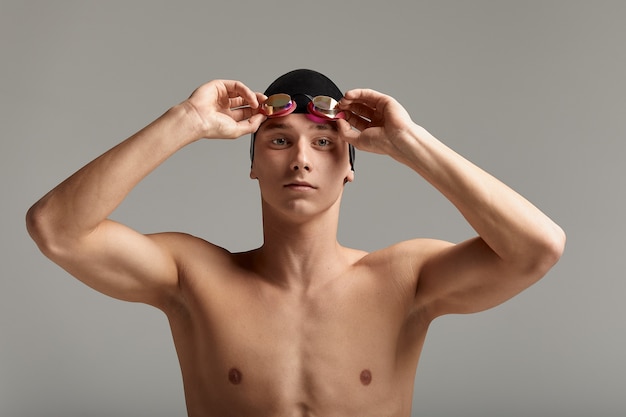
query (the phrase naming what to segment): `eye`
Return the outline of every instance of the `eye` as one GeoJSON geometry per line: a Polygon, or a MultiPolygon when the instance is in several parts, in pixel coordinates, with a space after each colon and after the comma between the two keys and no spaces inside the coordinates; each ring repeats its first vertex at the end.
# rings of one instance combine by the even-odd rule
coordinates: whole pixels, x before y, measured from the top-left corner
{"type": "Polygon", "coordinates": [[[271,143],[278,146],[283,146],[287,144],[287,139],[285,138],[274,138],[276,139],[272,139],[271,143]]]}
{"type": "Polygon", "coordinates": [[[325,138],[320,138],[316,140],[316,142],[317,146],[324,147],[330,146],[332,142],[329,139],[325,138]]]}

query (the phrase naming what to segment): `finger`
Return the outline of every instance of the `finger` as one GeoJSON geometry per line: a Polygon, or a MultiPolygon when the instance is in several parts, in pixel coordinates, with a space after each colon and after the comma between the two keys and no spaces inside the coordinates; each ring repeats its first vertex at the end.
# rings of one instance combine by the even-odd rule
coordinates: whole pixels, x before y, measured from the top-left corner
{"type": "Polygon", "coordinates": [[[233,98],[240,97],[253,108],[257,108],[259,104],[256,94],[244,84],[242,82],[233,80],[222,80],[227,90],[229,98],[233,98]]]}
{"type": "Polygon", "coordinates": [[[360,103],[352,103],[345,109],[350,113],[369,120],[373,120],[376,110],[364,104],[360,103]]]}
{"type": "Polygon", "coordinates": [[[243,120],[248,119],[258,112],[253,112],[253,109],[249,106],[245,106],[239,107],[231,109],[230,108],[229,114],[232,119],[238,122],[243,120]]]}
{"type": "Polygon", "coordinates": [[[267,120],[267,116],[263,114],[258,113],[248,118],[248,122],[252,129],[249,133],[256,132],[259,128],[261,124],[267,120]]]}
{"type": "Polygon", "coordinates": [[[250,117],[251,113],[249,109],[250,108],[235,108],[237,109],[232,109],[229,111],[229,115],[231,118],[237,122],[244,120],[250,117]]]}
{"type": "Polygon", "coordinates": [[[376,109],[376,104],[382,100],[384,100],[389,97],[375,90],[369,89],[354,89],[346,92],[342,100],[345,100],[351,102],[359,102],[367,104],[376,109]]]}
{"type": "Polygon", "coordinates": [[[230,99],[229,107],[230,109],[234,109],[246,106],[249,106],[247,102],[241,97],[235,97],[230,99]]]}
{"type": "Polygon", "coordinates": [[[361,111],[366,112],[365,116],[371,119],[375,118],[374,113],[367,113],[366,108],[373,109],[379,114],[383,114],[388,106],[394,101],[392,97],[370,89],[357,89],[353,90],[349,90],[340,101],[339,106],[341,109],[350,108],[361,109],[354,111],[358,113],[361,111]]]}
{"type": "Polygon", "coordinates": [[[235,133],[234,137],[240,137],[247,134],[250,134],[257,131],[261,124],[266,118],[266,116],[259,114],[255,114],[255,115],[245,120],[238,121],[235,129],[235,133]]]}
{"type": "Polygon", "coordinates": [[[359,131],[362,131],[372,126],[371,120],[370,120],[359,115],[351,112],[346,112],[346,121],[352,126],[359,131]]]}
{"type": "Polygon", "coordinates": [[[351,124],[344,120],[339,119],[337,122],[337,127],[340,139],[348,143],[353,145],[358,148],[358,140],[360,133],[352,128],[351,124]]]}

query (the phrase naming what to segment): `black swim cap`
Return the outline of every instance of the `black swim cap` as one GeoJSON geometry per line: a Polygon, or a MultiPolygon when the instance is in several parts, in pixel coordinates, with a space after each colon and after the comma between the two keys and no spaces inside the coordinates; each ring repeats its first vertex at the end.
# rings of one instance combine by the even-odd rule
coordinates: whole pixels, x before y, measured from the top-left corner
{"type": "MultiPolygon", "coordinates": [[[[326,76],[316,71],[308,69],[298,69],[289,72],[279,77],[269,85],[269,87],[263,92],[267,96],[283,93],[290,95],[297,105],[296,109],[293,113],[307,113],[307,106],[310,101],[310,97],[321,96],[328,96],[338,101],[343,97],[343,94],[336,84],[326,76]]],[[[353,146],[349,145],[350,162],[353,171],[354,167],[355,150],[353,146]]],[[[254,156],[254,141],[255,135],[253,132],[250,149],[250,156],[252,161],[254,156]]]]}
{"type": "Polygon", "coordinates": [[[305,95],[313,97],[322,95],[331,97],[338,101],[343,97],[341,90],[326,76],[318,72],[307,69],[299,69],[287,73],[281,76],[277,79],[268,87],[264,93],[267,97],[274,94],[284,93],[290,95],[297,104],[297,107],[294,113],[307,113],[307,106],[310,100],[305,95]]]}

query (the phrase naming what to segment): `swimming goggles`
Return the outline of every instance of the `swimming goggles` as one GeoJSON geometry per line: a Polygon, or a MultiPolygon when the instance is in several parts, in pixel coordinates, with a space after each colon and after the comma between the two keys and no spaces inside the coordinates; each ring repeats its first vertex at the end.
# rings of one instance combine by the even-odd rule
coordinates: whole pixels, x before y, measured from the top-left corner
{"type": "MultiPolygon", "coordinates": [[[[322,95],[313,97],[307,94],[296,94],[304,96],[309,100],[307,107],[307,111],[310,115],[323,121],[330,121],[340,119],[345,119],[345,113],[337,109],[338,101],[331,97],[322,95]]],[[[270,118],[285,116],[294,112],[298,106],[296,102],[289,94],[280,93],[269,96],[266,101],[261,104],[260,108],[260,112],[270,118]]]]}
{"type": "MultiPolygon", "coordinates": [[[[337,109],[338,102],[331,97],[322,95],[313,97],[307,94],[300,93],[295,95],[301,95],[306,97],[309,101],[307,105],[307,117],[317,123],[323,123],[339,119],[345,119],[345,113],[337,109]]],[[[285,116],[294,112],[297,107],[297,103],[290,95],[283,93],[277,93],[269,96],[259,107],[259,112],[270,118],[285,116]]],[[[353,145],[349,143],[349,160],[351,168],[354,172],[355,150],[353,145]]],[[[254,133],[251,142],[250,153],[251,161],[254,157],[254,133]]]]}

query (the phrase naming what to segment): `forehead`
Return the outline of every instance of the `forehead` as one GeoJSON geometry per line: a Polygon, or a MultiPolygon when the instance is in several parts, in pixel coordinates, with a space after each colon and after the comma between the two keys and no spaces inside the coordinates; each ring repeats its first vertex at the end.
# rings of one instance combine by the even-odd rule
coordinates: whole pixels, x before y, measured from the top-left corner
{"type": "Polygon", "coordinates": [[[289,114],[289,115],[277,118],[267,119],[258,129],[257,134],[261,134],[266,132],[270,132],[279,130],[283,131],[288,130],[301,132],[308,131],[320,131],[337,132],[336,122],[319,123],[312,121],[304,114],[289,114]]]}

